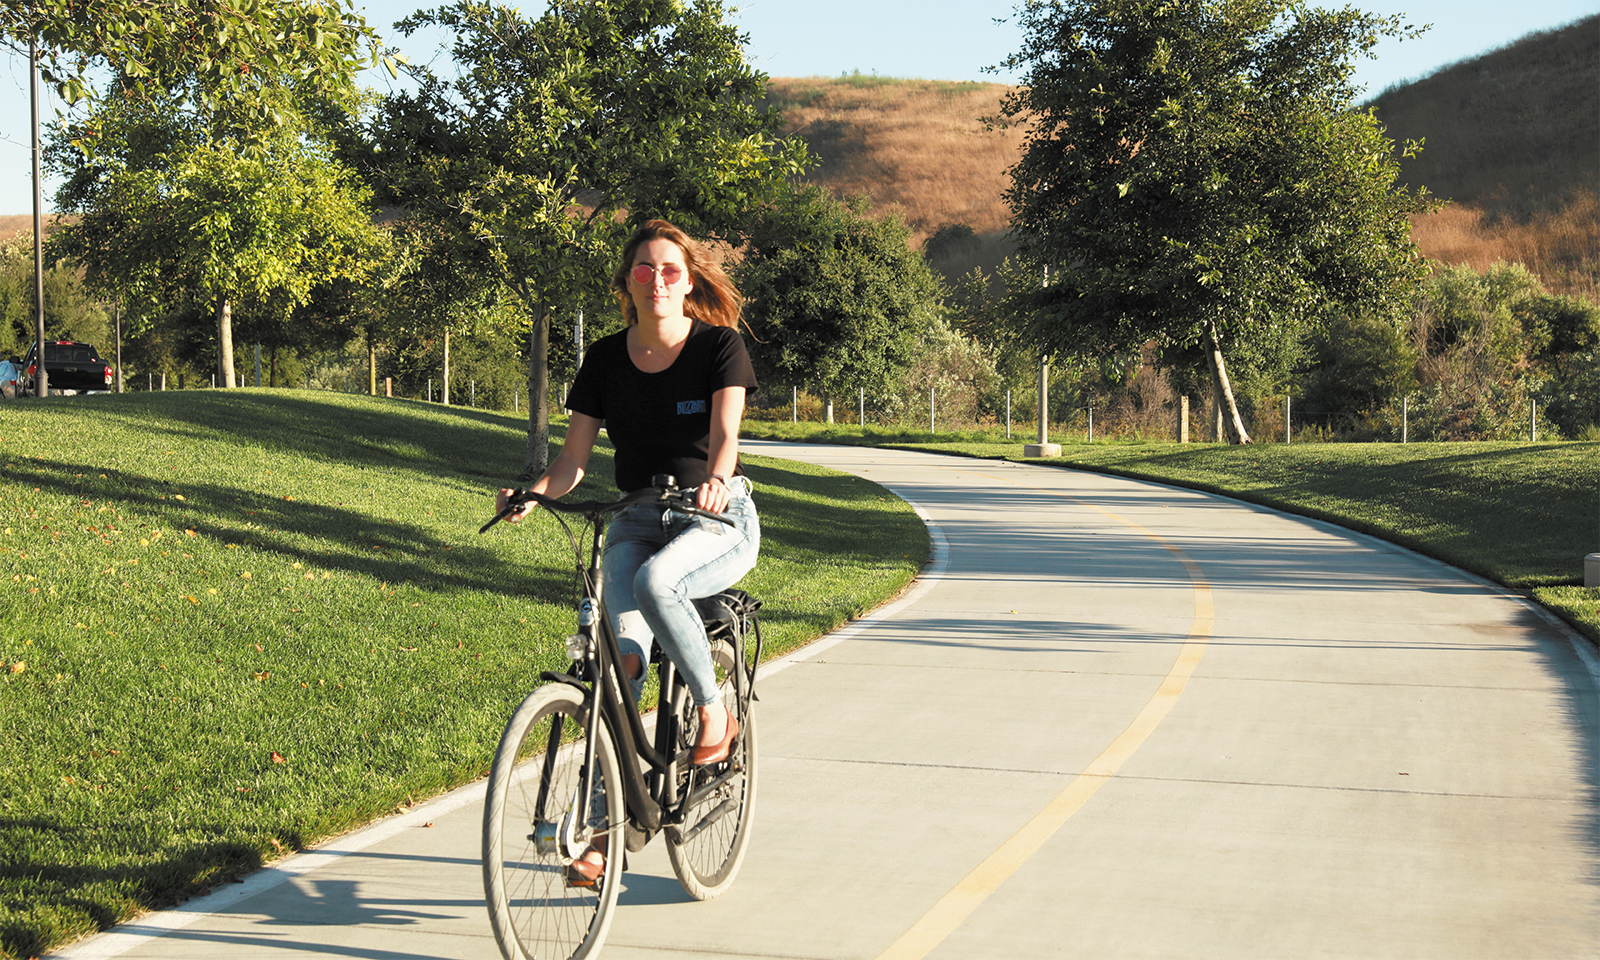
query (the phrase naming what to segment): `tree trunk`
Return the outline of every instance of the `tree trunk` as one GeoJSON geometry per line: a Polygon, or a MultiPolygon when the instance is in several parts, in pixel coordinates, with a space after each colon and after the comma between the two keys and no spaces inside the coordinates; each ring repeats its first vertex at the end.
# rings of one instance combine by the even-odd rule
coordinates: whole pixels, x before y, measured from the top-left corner
{"type": "Polygon", "coordinates": [[[446,406],[450,405],[450,330],[446,328],[443,335],[443,359],[442,382],[442,392],[441,403],[446,406]]]}
{"type": "Polygon", "coordinates": [[[547,304],[540,303],[534,306],[534,319],[529,333],[528,362],[529,428],[524,469],[518,480],[526,482],[536,480],[548,468],[549,450],[548,358],[550,313],[547,304]]]}
{"type": "Polygon", "coordinates": [[[834,405],[832,396],[828,393],[824,393],[823,397],[824,419],[824,423],[831,424],[834,422],[834,405]]]}
{"type": "Polygon", "coordinates": [[[1228,437],[1225,424],[1224,413],[1226,402],[1216,372],[1216,364],[1208,349],[1207,353],[1208,365],[1212,373],[1211,384],[1212,390],[1213,410],[1211,440],[1218,443],[1228,443],[1228,437]]]}
{"type": "Polygon", "coordinates": [[[235,388],[234,360],[231,322],[231,299],[222,296],[218,302],[216,314],[218,345],[218,375],[219,385],[226,388],[235,388]]]}
{"type": "Polygon", "coordinates": [[[367,332],[367,344],[369,375],[369,396],[377,396],[376,343],[370,328],[367,332]]]}
{"type": "Polygon", "coordinates": [[[1253,443],[1244,427],[1228,377],[1219,338],[1214,323],[1207,321],[1204,325],[1205,343],[1208,360],[1213,376],[1213,383],[1218,399],[1219,418],[1225,409],[1227,416],[1227,424],[1231,429],[1234,441],[1240,444],[1253,443]]]}

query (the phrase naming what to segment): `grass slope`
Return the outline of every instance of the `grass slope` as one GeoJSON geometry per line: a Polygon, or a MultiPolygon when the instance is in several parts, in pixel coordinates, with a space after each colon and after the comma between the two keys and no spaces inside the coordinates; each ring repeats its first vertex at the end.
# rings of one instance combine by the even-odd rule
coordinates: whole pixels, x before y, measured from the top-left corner
{"type": "MultiPolygon", "coordinates": [[[[1138,442],[1063,443],[1063,457],[1032,462],[1101,471],[1215,492],[1293,513],[1318,518],[1388,540],[1528,593],[1600,644],[1600,590],[1582,588],[1583,557],[1600,549],[1600,443],[1257,444],[1248,446],[1138,442]]],[[[1022,441],[1004,443],[988,435],[862,434],[858,426],[746,422],[748,436],[839,443],[870,443],[997,459],[1022,460],[1022,441]]]]}
{"type": "MultiPolygon", "coordinates": [[[[566,541],[548,517],[476,535],[492,510],[492,491],[520,471],[526,421],[481,411],[337,394],[241,390],[136,394],[12,402],[0,412],[0,893],[0,956],[25,957],[147,910],[171,905],[284,853],[480,775],[488,766],[502,723],[542,670],[562,665],[575,592],[566,541]]],[[[792,463],[750,457],[765,532],[762,564],[743,584],[767,603],[763,616],[769,654],[793,649],[903,589],[927,555],[926,530],[905,505],[870,482],[792,463]]],[[[585,486],[601,497],[610,485],[610,451],[599,450],[585,486]]]]}

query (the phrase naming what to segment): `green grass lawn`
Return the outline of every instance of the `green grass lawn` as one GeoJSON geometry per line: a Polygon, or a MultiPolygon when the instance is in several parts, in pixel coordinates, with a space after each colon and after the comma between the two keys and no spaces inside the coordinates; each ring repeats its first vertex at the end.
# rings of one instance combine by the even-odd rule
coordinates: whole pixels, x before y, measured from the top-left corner
{"type": "MultiPolygon", "coordinates": [[[[1583,556],[1600,551],[1600,442],[1570,443],[1257,444],[1246,446],[1160,442],[1075,442],[1057,436],[1063,447],[1062,457],[1031,462],[1100,471],[1210,491],[1334,523],[1381,537],[1529,594],[1600,644],[1600,590],[1583,588],[1583,556]]],[[[933,435],[839,425],[746,422],[745,435],[770,439],[877,444],[994,459],[1022,460],[1024,441],[987,433],[933,435]]]]}
{"type": "MultiPolygon", "coordinates": [[[[483,411],[327,393],[236,389],[9,402],[0,410],[0,957],[21,958],[153,908],[167,907],[277,856],[479,776],[489,764],[503,722],[543,670],[561,666],[576,594],[566,540],[548,516],[476,534],[493,509],[493,491],[520,472],[527,421],[483,411]]],[[[761,599],[769,655],[788,651],[877,605],[906,586],[927,556],[927,531],[906,505],[868,481],[794,463],[748,457],[763,519],[763,561],[743,585],[761,599]]],[[[598,450],[580,496],[605,496],[611,483],[609,450],[598,450]]]]}

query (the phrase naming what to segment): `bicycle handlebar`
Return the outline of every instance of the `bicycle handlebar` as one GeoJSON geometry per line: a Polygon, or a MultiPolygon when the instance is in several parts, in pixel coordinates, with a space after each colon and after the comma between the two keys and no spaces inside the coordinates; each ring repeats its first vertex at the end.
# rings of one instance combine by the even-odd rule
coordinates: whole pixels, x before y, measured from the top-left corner
{"type": "Polygon", "coordinates": [[[585,501],[569,503],[521,488],[515,489],[504,507],[478,531],[485,534],[495,524],[508,517],[525,504],[531,502],[555,512],[583,515],[591,519],[638,503],[653,502],[683,513],[712,519],[732,527],[735,523],[723,515],[699,508],[694,501],[697,488],[679,489],[674,477],[658,474],[653,485],[636,490],[615,501],[585,501]]]}

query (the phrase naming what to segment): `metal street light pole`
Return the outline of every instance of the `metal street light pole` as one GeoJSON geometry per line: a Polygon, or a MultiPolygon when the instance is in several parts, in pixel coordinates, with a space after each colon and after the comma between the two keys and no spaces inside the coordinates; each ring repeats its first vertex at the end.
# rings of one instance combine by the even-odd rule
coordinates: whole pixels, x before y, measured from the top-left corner
{"type": "MultiPolygon", "coordinates": [[[[1048,406],[1049,356],[1041,345],[1037,391],[1038,405],[1037,417],[1038,425],[1036,444],[1024,444],[1024,456],[1029,458],[1060,456],[1061,447],[1048,441],[1048,406]]],[[[1043,286],[1049,287],[1049,265],[1044,267],[1043,286]]]]}
{"type": "Polygon", "coordinates": [[[37,42],[30,37],[29,47],[32,154],[35,311],[37,346],[35,364],[35,396],[40,397],[48,396],[48,376],[45,363],[45,329],[43,280],[41,151],[39,131],[38,58],[37,42]]]}

